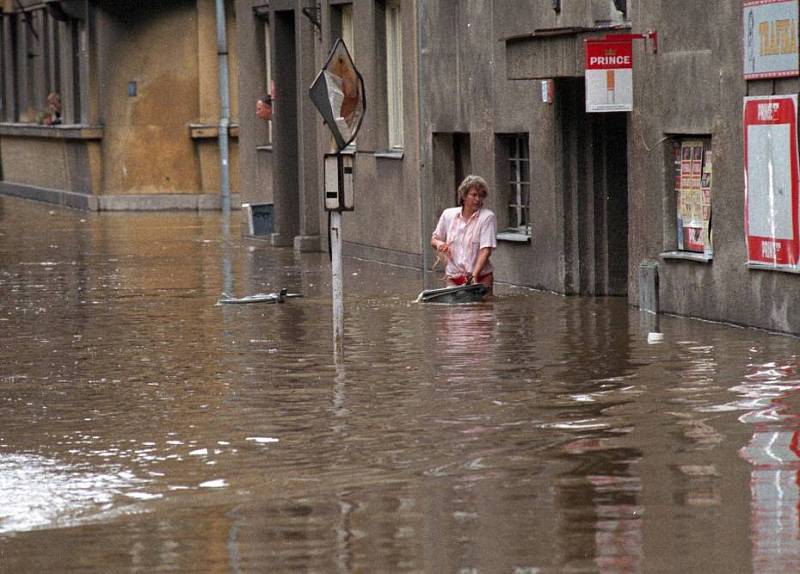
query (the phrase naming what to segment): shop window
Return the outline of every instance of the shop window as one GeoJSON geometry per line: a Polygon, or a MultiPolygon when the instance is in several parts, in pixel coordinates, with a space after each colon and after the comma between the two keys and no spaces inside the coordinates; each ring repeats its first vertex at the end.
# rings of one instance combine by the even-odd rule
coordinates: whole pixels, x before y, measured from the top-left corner
{"type": "Polygon", "coordinates": [[[500,226],[501,230],[497,239],[526,241],[531,237],[530,198],[531,181],[530,168],[529,139],[527,132],[500,136],[497,141],[498,156],[497,170],[498,202],[498,211],[502,210],[499,205],[505,204],[505,213],[498,213],[501,222],[500,226]]]}
{"type": "Polygon", "coordinates": [[[676,210],[676,247],[678,252],[702,254],[709,259],[713,253],[712,244],[713,239],[712,216],[713,164],[713,153],[710,137],[681,137],[672,139],[672,193],[676,210]]]}
{"type": "Polygon", "coordinates": [[[400,4],[399,0],[387,0],[385,7],[386,65],[386,95],[388,119],[388,142],[391,150],[402,150],[404,143],[403,124],[402,37],[400,4]]]}
{"type": "Polygon", "coordinates": [[[3,14],[0,31],[2,94],[0,101],[0,115],[5,122],[53,125],[64,123],[77,123],[81,121],[80,74],[80,20],[57,21],[45,7],[3,14]]]}

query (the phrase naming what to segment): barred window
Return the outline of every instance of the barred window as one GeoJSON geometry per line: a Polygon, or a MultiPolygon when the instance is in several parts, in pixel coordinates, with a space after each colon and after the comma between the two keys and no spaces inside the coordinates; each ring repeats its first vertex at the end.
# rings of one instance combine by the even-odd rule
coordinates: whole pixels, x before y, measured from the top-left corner
{"type": "Polygon", "coordinates": [[[499,235],[500,239],[519,237],[527,239],[531,234],[530,205],[530,190],[531,184],[528,133],[519,133],[499,136],[497,141],[498,157],[498,170],[497,177],[499,192],[504,199],[507,210],[504,223],[505,227],[499,235]]]}

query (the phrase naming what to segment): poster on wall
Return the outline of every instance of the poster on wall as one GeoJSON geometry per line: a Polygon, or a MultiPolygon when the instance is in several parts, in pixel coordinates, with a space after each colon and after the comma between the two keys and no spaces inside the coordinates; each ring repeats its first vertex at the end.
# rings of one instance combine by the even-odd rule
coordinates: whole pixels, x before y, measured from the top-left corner
{"type": "Polygon", "coordinates": [[[798,0],[744,0],[743,5],[743,17],[744,79],[755,79],[794,76],[800,75],[800,60],[798,56],[798,0]]]}
{"type": "Polygon", "coordinates": [[[711,213],[711,198],[713,154],[708,145],[701,140],[689,140],[680,141],[675,147],[675,181],[674,188],[677,200],[677,242],[679,250],[703,253],[708,256],[712,256],[710,231],[711,213]]]}
{"type": "Polygon", "coordinates": [[[585,45],[586,112],[608,112],[633,111],[633,59],[632,44],[630,40],[586,40],[585,45]]]}
{"type": "Polygon", "coordinates": [[[776,267],[797,267],[800,242],[798,231],[798,188],[797,95],[745,97],[743,109],[745,168],[745,229],[749,262],[776,267]]]}

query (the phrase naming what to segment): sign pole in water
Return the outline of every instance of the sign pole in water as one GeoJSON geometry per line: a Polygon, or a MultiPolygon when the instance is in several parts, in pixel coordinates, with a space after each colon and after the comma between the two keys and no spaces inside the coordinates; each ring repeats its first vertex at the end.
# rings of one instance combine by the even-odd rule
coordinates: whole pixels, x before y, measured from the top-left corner
{"type": "Polygon", "coordinates": [[[342,39],[337,39],[325,64],[309,89],[309,95],[332,134],[336,151],[325,155],[323,164],[324,178],[324,208],[330,212],[330,237],[335,357],[343,355],[343,282],[342,259],[342,211],[352,211],[354,190],[354,154],[343,155],[342,151],[352,142],[360,128],[366,107],[363,78],[356,68],[342,39]]]}

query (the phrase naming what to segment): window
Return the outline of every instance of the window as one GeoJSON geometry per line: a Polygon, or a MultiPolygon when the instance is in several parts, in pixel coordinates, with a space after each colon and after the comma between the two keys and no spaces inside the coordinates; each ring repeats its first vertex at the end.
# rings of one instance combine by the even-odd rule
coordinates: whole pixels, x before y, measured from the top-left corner
{"type": "MultiPolygon", "coordinates": [[[[355,42],[353,24],[353,6],[351,2],[344,2],[331,6],[331,48],[338,38],[342,39],[357,68],[358,64],[355,51],[355,42]]],[[[354,138],[343,151],[350,153],[354,152],[356,145],[356,141],[354,138]]]]}
{"type": "MultiPolygon", "coordinates": [[[[270,23],[268,19],[263,22],[264,46],[265,82],[269,93],[264,95],[269,96],[270,100],[274,97],[274,86],[272,70],[272,37],[270,23]]],[[[271,112],[267,121],[266,140],[266,145],[272,145],[272,131],[273,125],[271,112]]]]}
{"type": "Polygon", "coordinates": [[[334,4],[331,8],[331,33],[332,31],[331,47],[338,37],[344,40],[344,44],[355,62],[356,56],[355,38],[353,35],[353,4],[349,2],[348,3],[334,4]]]}
{"type": "Polygon", "coordinates": [[[0,114],[2,121],[51,125],[59,123],[77,123],[81,121],[80,74],[81,66],[80,49],[80,21],[73,19],[62,21],[56,20],[46,8],[42,7],[3,14],[0,30],[2,93],[0,101],[0,114]]]}
{"type": "Polygon", "coordinates": [[[673,181],[672,186],[676,211],[676,246],[678,251],[701,253],[710,258],[712,254],[711,204],[713,180],[713,152],[711,148],[711,137],[680,137],[673,139],[672,153],[673,167],[673,181]]]}
{"type": "Polygon", "coordinates": [[[400,4],[399,0],[387,0],[386,5],[386,87],[388,122],[388,140],[389,148],[395,150],[402,149],[404,144],[403,137],[403,111],[402,52],[402,38],[400,4]]]}
{"type": "Polygon", "coordinates": [[[518,133],[498,137],[498,170],[497,177],[499,197],[503,198],[507,207],[505,217],[501,223],[502,232],[498,234],[498,239],[515,240],[527,240],[531,234],[530,207],[530,159],[528,137],[528,133],[518,133]]]}

